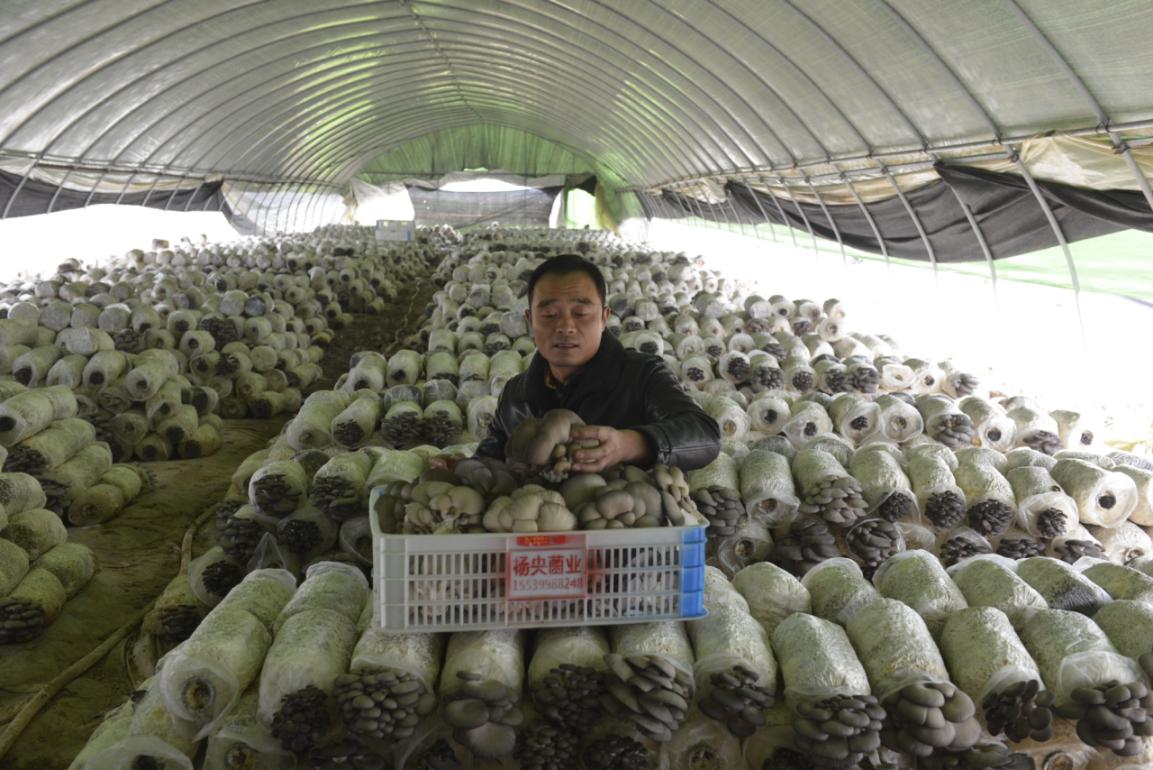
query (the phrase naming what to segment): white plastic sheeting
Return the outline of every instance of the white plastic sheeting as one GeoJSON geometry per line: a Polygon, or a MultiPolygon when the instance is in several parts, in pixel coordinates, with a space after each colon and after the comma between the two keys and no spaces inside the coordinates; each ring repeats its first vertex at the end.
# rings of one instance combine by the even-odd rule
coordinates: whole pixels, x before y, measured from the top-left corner
{"type": "Polygon", "coordinates": [[[373,185],[354,178],[350,183],[355,207],[350,213],[350,218],[362,225],[373,225],[379,220],[414,221],[415,211],[406,186],[403,182],[387,183],[381,186],[373,185]]]}
{"type": "Polygon", "coordinates": [[[225,182],[221,189],[226,203],[231,210],[230,222],[241,234],[264,234],[309,231],[326,224],[351,223],[350,213],[343,196],[336,192],[293,186],[273,187],[225,182]]]}
{"type": "Polygon", "coordinates": [[[1059,130],[1132,126],[1145,129],[1152,119],[1153,5],[1145,0],[1097,3],[1080,0],[848,0],[834,3],[793,0],[576,0],[412,0],[388,3],[364,0],[11,0],[5,3],[0,63],[0,151],[79,161],[88,166],[126,165],[193,179],[215,171],[233,179],[282,179],[344,185],[373,158],[414,142],[405,173],[449,171],[420,138],[451,129],[491,146],[505,130],[530,137],[513,152],[522,162],[498,166],[521,173],[592,171],[611,186],[649,187],[673,180],[907,152],[920,153],[1059,130]],[[583,168],[542,168],[539,159],[563,147],[583,168]]]}
{"type": "MultiPolygon", "coordinates": [[[[1029,139],[1019,144],[1020,159],[1035,179],[1098,190],[1121,190],[1140,191],[1139,180],[1123,156],[1117,152],[1109,140],[1097,137],[1056,135],[1029,139]]],[[[871,169],[864,167],[853,178],[853,191],[849,191],[839,172],[823,177],[819,170],[785,170],[778,174],[754,173],[735,177],[755,190],[806,203],[824,203],[828,205],[852,205],[855,201],[853,193],[864,203],[893,198],[895,185],[906,192],[937,181],[940,177],[927,163],[918,161],[911,163],[905,171],[900,163],[888,168],[893,178],[887,178],[875,163],[871,169]]],[[[706,177],[676,186],[678,192],[708,203],[723,203],[726,199],[722,179],[706,177]]],[[[1006,156],[989,159],[971,158],[963,164],[994,172],[1019,174],[1019,166],[1006,156]]],[[[1134,162],[1146,179],[1153,179],[1153,144],[1130,148],[1134,162]]]]}

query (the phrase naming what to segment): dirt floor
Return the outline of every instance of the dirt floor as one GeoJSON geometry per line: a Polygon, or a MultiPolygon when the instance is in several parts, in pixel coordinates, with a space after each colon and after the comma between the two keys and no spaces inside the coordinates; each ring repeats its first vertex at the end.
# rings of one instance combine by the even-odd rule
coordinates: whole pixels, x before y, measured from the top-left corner
{"type": "MultiPolygon", "coordinates": [[[[179,569],[181,540],[195,519],[224,497],[233,471],[249,454],[262,448],[278,434],[287,418],[268,420],[226,420],[222,448],[214,455],[201,459],[145,464],[159,480],[157,488],[139,497],[117,518],[98,526],[70,529],[70,540],[90,546],[99,558],[99,570],[91,582],[66,605],[60,617],[36,642],[0,647],[0,730],[5,729],[18,712],[51,679],[90,652],[154,601],[179,569]]],[[[89,670],[79,675],[41,709],[0,762],[0,770],[65,770],[105,714],[129,697],[147,671],[149,657],[136,629],[89,670]]],[[[424,285],[379,316],[357,316],[351,326],[339,332],[325,355],[323,387],[329,387],[348,367],[349,356],[360,349],[390,352],[419,327],[432,291],[424,285]]],[[[212,545],[212,518],[201,526],[194,551],[197,555],[212,545]]]]}

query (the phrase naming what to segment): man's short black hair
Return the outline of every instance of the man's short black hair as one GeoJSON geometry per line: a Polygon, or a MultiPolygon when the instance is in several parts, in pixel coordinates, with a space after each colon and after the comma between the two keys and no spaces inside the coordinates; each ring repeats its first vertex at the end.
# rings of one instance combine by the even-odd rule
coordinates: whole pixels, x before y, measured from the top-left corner
{"type": "Polygon", "coordinates": [[[597,266],[578,254],[568,253],[555,256],[547,259],[534,270],[528,280],[528,286],[527,293],[530,304],[535,285],[542,276],[551,274],[558,275],[577,273],[584,273],[590,277],[594,283],[602,306],[606,305],[606,282],[603,275],[597,266]]]}

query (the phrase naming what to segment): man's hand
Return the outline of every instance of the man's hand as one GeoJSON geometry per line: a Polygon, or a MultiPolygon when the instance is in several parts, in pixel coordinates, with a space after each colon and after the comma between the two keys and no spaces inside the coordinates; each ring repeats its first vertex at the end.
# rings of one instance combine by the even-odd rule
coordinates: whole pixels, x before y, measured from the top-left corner
{"type": "Polygon", "coordinates": [[[586,449],[579,449],[574,453],[572,472],[597,472],[619,464],[646,464],[650,458],[648,442],[644,435],[634,430],[619,430],[606,426],[585,426],[572,428],[569,439],[576,441],[600,442],[598,447],[586,449]]]}

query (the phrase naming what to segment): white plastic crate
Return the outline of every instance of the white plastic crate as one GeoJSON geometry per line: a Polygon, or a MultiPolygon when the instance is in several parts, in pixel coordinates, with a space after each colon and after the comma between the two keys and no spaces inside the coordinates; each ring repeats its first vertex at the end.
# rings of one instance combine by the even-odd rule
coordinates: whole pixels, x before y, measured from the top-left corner
{"type": "Polygon", "coordinates": [[[374,509],[382,488],[372,490],[369,508],[373,541],[375,622],[391,631],[452,631],[520,627],[596,625],[704,617],[705,526],[698,526],[524,534],[393,535],[381,532],[374,509]]]}

